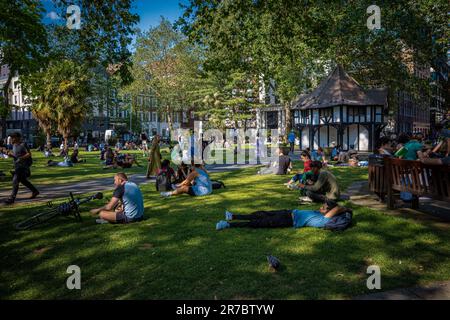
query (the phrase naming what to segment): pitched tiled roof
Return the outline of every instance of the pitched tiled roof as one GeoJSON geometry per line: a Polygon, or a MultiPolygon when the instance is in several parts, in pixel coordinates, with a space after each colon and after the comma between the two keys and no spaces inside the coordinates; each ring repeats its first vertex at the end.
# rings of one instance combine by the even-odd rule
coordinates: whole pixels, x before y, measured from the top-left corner
{"type": "Polygon", "coordinates": [[[324,108],[342,105],[355,106],[363,106],[374,105],[387,106],[387,89],[380,89],[364,90],[358,83],[358,82],[347,74],[341,65],[337,65],[328,77],[322,81],[318,87],[309,94],[300,97],[294,104],[294,108],[303,110],[308,109],[324,108]]]}

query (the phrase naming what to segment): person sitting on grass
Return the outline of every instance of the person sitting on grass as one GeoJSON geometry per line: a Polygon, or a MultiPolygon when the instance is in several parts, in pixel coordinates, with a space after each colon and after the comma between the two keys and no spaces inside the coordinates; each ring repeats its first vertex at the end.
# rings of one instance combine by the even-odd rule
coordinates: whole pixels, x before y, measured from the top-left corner
{"type": "Polygon", "coordinates": [[[311,154],[311,160],[314,161],[318,161],[323,162],[325,159],[324,153],[322,148],[320,146],[317,150],[313,150],[311,154]]]}
{"type": "Polygon", "coordinates": [[[170,160],[166,159],[164,160],[163,160],[161,164],[161,168],[157,169],[157,176],[163,173],[166,173],[169,180],[171,184],[175,182],[175,177],[176,175],[174,170],[170,165],[170,160]]]}
{"type": "Polygon", "coordinates": [[[295,189],[295,185],[298,181],[299,182],[306,184],[307,180],[312,180],[316,181],[317,179],[314,180],[314,176],[312,173],[311,164],[312,162],[311,157],[309,153],[305,151],[304,150],[301,154],[301,159],[303,163],[304,167],[303,173],[298,173],[292,177],[290,181],[286,184],[288,188],[290,188],[295,189]]]}
{"type": "Polygon", "coordinates": [[[187,165],[183,162],[181,162],[181,163],[177,170],[175,178],[175,183],[180,183],[184,181],[187,177],[190,171],[188,165],[187,165]]]}
{"type": "Polygon", "coordinates": [[[95,221],[100,224],[109,223],[113,223],[124,224],[141,221],[143,220],[144,210],[143,196],[139,187],[135,183],[127,181],[129,180],[125,173],[117,173],[114,177],[114,184],[116,188],[114,191],[113,196],[109,203],[101,208],[93,209],[90,212],[95,215],[98,214],[100,218],[95,221]],[[121,202],[122,206],[118,206],[121,202]]]}
{"type": "Polygon", "coordinates": [[[289,156],[288,157],[289,151],[290,150],[284,150],[280,148],[277,149],[278,158],[277,160],[270,163],[260,170],[259,169],[258,174],[263,175],[269,174],[282,175],[286,175],[292,168],[292,163],[289,156]]]}
{"type": "Polygon", "coordinates": [[[180,184],[175,186],[177,188],[173,191],[165,192],[161,192],[161,197],[168,197],[183,194],[188,194],[192,196],[204,196],[208,195],[212,193],[212,183],[207,172],[203,169],[201,164],[195,164],[191,172],[184,181],[180,184]]]}
{"type": "Polygon", "coordinates": [[[332,173],[328,171],[322,170],[322,163],[319,161],[313,161],[311,164],[313,174],[318,175],[317,181],[313,185],[308,185],[300,183],[298,186],[305,191],[306,196],[302,196],[298,199],[302,202],[314,202],[323,203],[329,200],[337,201],[340,197],[340,192],[336,177],[332,173]]]}
{"type": "Polygon", "coordinates": [[[84,159],[82,160],[78,158],[79,153],[78,149],[74,149],[74,150],[70,158],[70,161],[75,164],[80,163],[86,163],[86,160],[84,159]]]}
{"type": "Polygon", "coordinates": [[[300,210],[296,209],[292,210],[264,211],[258,211],[248,215],[239,215],[226,211],[225,214],[225,220],[219,221],[216,225],[216,230],[221,230],[229,228],[286,228],[290,227],[299,228],[305,227],[324,228],[327,223],[333,217],[344,213],[345,212],[352,212],[352,210],[348,208],[339,206],[335,201],[328,201],[322,205],[319,210],[300,210]],[[236,220],[243,222],[232,222],[236,220]]]}

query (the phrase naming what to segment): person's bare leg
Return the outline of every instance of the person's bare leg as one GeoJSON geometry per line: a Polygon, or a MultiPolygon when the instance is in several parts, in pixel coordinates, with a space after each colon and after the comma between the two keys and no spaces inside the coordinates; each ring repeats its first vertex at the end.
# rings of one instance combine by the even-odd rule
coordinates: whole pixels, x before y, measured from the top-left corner
{"type": "Polygon", "coordinates": [[[115,223],[116,221],[116,217],[117,213],[115,211],[111,211],[104,210],[100,211],[99,216],[100,218],[109,222],[111,222],[115,223]]]}
{"type": "Polygon", "coordinates": [[[183,186],[181,187],[180,187],[173,191],[172,194],[173,195],[185,194],[185,193],[187,194],[189,190],[189,187],[187,186],[183,186]]]}

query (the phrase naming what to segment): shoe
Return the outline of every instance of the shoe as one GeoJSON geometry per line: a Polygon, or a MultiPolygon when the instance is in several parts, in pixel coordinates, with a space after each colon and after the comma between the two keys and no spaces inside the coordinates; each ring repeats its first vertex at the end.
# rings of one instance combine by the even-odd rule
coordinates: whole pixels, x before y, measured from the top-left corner
{"type": "Polygon", "coordinates": [[[161,197],[162,197],[166,198],[171,196],[172,194],[172,192],[162,192],[160,193],[161,197]]]}
{"type": "Polygon", "coordinates": [[[225,217],[226,221],[232,221],[233,219],[233,214],[231,212],[227,211],[225,213],[225,217]]]}
{"type": "Polygon", "coordinates": [[[37,192],[32,193],[31,197],[28,199],[34,199],[40,194],[37,190],[37,192]]]}
{"type": "Polygon", "coordinates": [[[96,223],[99,224],[106,224],[110,223],[106,220],[99,218],[101,219],[96,219],[96,223]]]}
{"type": "Polygon", "coordinates": [[[307,196],[300,196],[299,199],[300,202],[309,203],[313,203],[313,200],[307,196]]]}
{"type": "Polygon", "coordinates": [[[230,228],[230,224],[226,221],[222,221],[224,220],[220,221],[216,224],[216,230],[222,230],[228,228],[230,228]]]}
{"type": "Polygon", "coordinates": [[[14,198],[9,198],[3,202],[7,205],[11,205],[14,204],[15,200],[14,198]]]}

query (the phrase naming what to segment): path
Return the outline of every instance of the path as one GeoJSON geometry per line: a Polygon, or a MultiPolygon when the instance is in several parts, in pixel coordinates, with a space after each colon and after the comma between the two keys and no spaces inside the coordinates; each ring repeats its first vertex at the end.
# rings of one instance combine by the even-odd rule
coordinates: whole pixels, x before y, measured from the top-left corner
{"type": "Polygon", "coordinates": [[[437,282],[428,284],[423,286],[419,286],[411,288],[396,289],[388,291],[375,293],[359,296],[352,298],[355,300],[450,300],[450,281],[445,281],[441,282],[437,282]]]}
{"type": "Polygon", "coordinates": [[[434,227],[445,230],[450,230],[450,203],[442,201],[433,200],[426,198],[420,198],[420,207],[416,210],[412,209],[410,204],[405,204],[399,199],[396,204],[396,209],[392,210],[388,209],[386,204],[379,201],[375,194],[369,192],[368,181],[359,181],[353,183],[347,190],[344,196],[352,202],[357,205],[366,207],[381,211],[387,214],[395,216],[399,216],[403,218],[417,220],[417,221],[432,225],[434,227]]]}
{"type": "MultiPolygon", "coordinates": [[[[40,193],[38,198],[31,200],[27,199],[30,195],[29,190],[22,186],[20,187],[17,199],[21,201],[18,203],[46,202],[53,199],[64,198],[68,198],[70,192],[77,194],[84,194],[95,193],[101,191],[109,191],[114,189],[113,180],[113,173],[110,177],[97,179],[89,181],[85,181],[74,183],[67,183],[51,185],[36,185],[40,193]]],[[[224,164],[222,165],[207,165],[206,167],[209,172],[221,172],[232,171],[251,167],[255,165],[232,165],[224,164]]],[[[139,185],[143,184],[154,183],[156,179],[146,179],[145,174],[134,174],[129,177],[129,180],[139,185]]],[[[4,190],[0,192],[0,202],[9,197],[11,190],[4,190]]],[[[0,204],[1,207],[4,204],[0,204]]]]}

